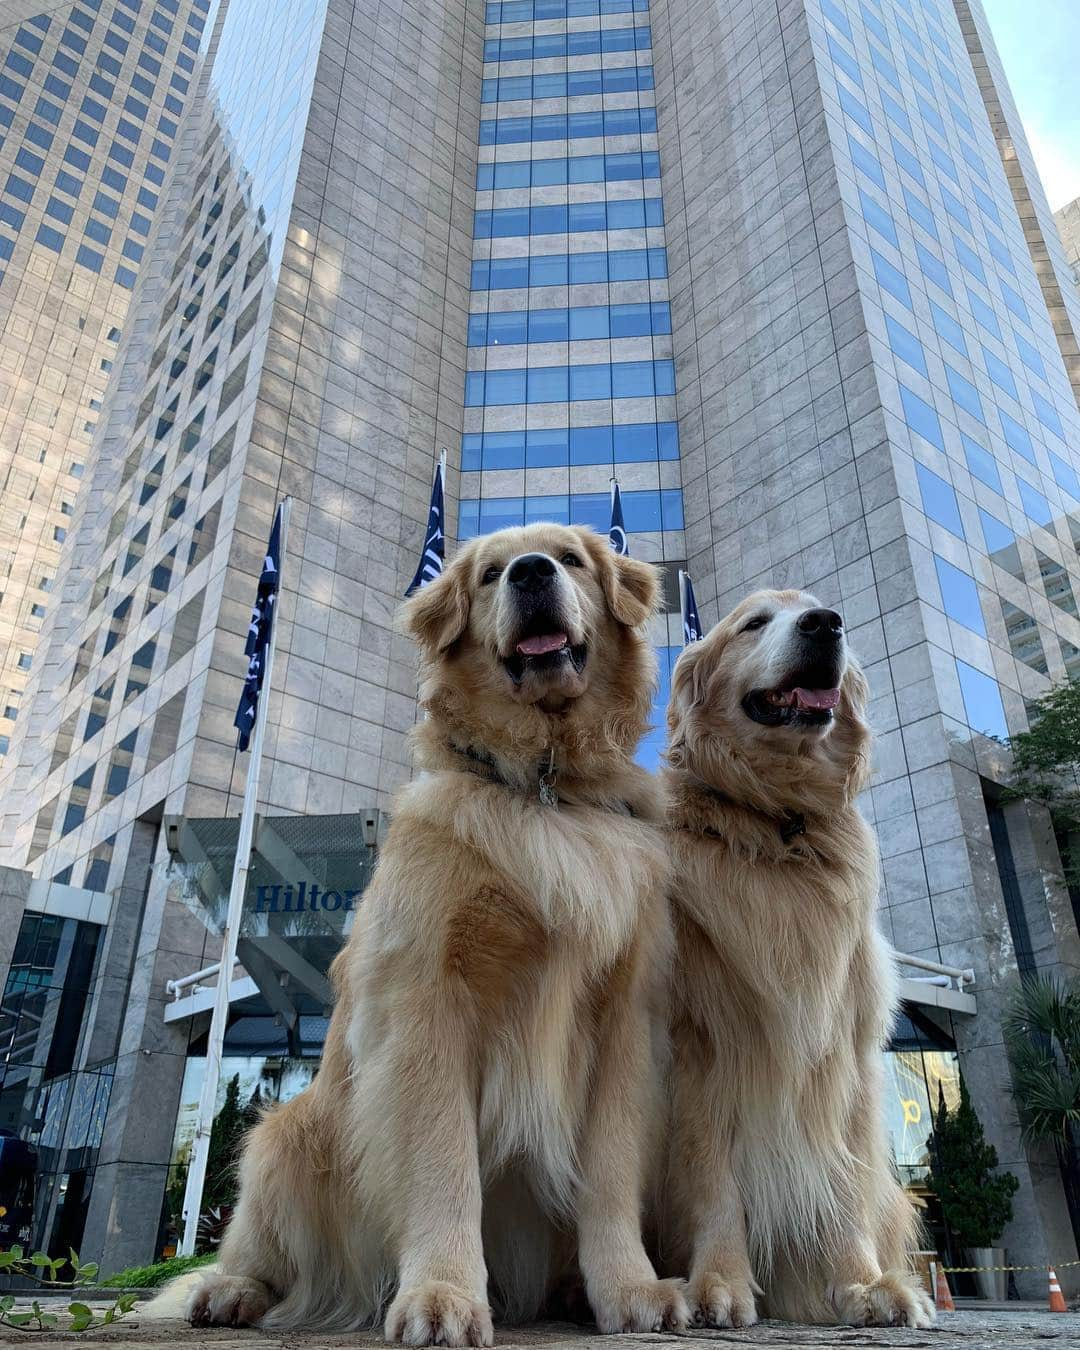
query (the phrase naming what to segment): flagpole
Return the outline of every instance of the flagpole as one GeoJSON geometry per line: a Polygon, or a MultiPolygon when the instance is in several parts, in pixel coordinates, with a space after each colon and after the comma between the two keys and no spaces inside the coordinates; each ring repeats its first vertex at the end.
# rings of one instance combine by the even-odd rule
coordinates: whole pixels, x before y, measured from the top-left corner
{"type": "MultiPolygon", "coordinates": [[[[254,830],[262,754],[269,704],[273,665],[280,617],[275,603],[251,744],[223,938],[221,959],[208,1038],[205,1068],[188,1168],[183,1206],[184,1230],[178,1254],[186,1257],[194,1254],[221,1069],[223,1046],[228,1018],[230,989],[249,870],[254,830]]],[[[291,499],[285,496],[281,504],[280,548],[278,564],[279,586],[284,573],[291,499]]]]}
{"type": "Polygon", "coordinates": [[[684,569],[679,569],[678,576],[680,603],[680,625],[683,631],[683,646],[686,645],[685,631],[686,615],[686,580],[687,574],[684,569]]]}

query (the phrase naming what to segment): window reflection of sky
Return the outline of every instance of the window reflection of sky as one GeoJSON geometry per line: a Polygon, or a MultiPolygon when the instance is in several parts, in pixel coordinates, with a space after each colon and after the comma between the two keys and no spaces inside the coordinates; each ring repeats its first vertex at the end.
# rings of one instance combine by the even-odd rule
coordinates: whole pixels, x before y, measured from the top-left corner
{"type": "Polygon", "coordinates": [[[307,121],[306,111],[312,88],[328,0],[292,0],[287,4],[266,4],[264,0],[233,0],[224,20],[208,94],[237,175],[245,184],[253,210],[261,210],[271,236],[270,265],[276,274],[284,246],[287,220],[307,121]]]}

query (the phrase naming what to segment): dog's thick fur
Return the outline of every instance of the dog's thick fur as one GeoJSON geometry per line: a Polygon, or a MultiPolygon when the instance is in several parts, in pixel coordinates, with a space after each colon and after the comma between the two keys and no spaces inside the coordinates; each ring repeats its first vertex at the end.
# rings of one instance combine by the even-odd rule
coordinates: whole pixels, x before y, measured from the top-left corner
{"type": "Polygon", "coordinates": [[[764,727],[747,715],[742,701],[761,681],[763,631],[744,627],[755,614],[791,624],[817,601],[796,591],[753,595],[680,656],[672,677],[668,782],[674,867],[673,912],[677,946],[672,989],[673,1119],[665,1225],[667,1256],[688,1276],[691,1308],[707,1325],[748,1325],[762,1314],[797,1321],[930,1325],[933,1307],[906,1270],[916,1234],[915,1213],[892,1171],[883,1114],[883,1050],[896,1004],[895,977],[874,917],[880,869],[874,837],[854,804],[868,777],[869,733],[863,718],[868,686],[855,661],[844,652],[839,703],[828,727],[764,727]]]}
{"type": "Polygon", "coordinates": [[[537,525],[476,539],[404,607],[404,623],[421,648],[424,721],[415,728],[415,757],[424,774],[404,789],[350,940],[332,967],[337,999],[320,1070],[311,1088],[266,1116],[246,1141],[239,1203],[215,1267],[186,1292],[188,1317],[202,1323],[260,1322],[264,1327],[360,1327],[386,1312],[386,1335],[407,1345],[492,1343],[489,1274],[497,1308],[510,1319],[531,1318],[577,1259],[598,1325],[606,1332],[686,1325],[687,1311],[678,1281],[658,1281],[641,1242],[640,1214],[646,1169],[662,1111],[652,1044],[672,945],[666,898],[668,871],[661,801],[654,781],[631,761],[649,712],[656,666],[645,632],[659,589],[651,567],[613,553],[604,538],[584,529],[537,525]],[[560,674],[511,681],[504,659],[515,651],[507,563],[532,551],[555,559],[572,639],[588,646],[583,670],[558,657],[560,674]],[[541,804],[537,778],[553,752],[559,805],[541,804]]]}

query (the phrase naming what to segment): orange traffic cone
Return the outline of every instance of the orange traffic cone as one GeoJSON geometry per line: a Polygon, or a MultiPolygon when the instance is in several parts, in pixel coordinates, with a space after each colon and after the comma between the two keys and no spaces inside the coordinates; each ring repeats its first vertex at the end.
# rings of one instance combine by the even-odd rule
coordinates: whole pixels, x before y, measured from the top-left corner
{"type": "Polygon", "coordinates": [[[935,1262],[935,1306],[938,1311],[955,1311],[955,1307],[943,1266],[935,1262]]]}
{"type": "Polygon", "coordinates": [[[1049,1311],[1061,1313],[1067,1312],[1067,1308],[1055,1270],[1051,1265],[1049,1269],[1049,1311]]]}

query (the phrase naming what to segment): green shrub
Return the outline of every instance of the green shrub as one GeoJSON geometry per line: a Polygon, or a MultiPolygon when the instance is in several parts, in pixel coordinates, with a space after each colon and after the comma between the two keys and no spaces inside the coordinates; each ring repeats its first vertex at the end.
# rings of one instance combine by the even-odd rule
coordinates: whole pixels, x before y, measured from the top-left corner
{"type": "Polygon", "coordinates": [[[113,1288],[135,1288],[146,1289],[155,1288],[187,1271],[209,1263],[214,1259],[214,1253],[186,1257],[177,1257],[146,1266],[129,1268],[118,1272],[99,1282],[102,1287],[113,1288]]]}

